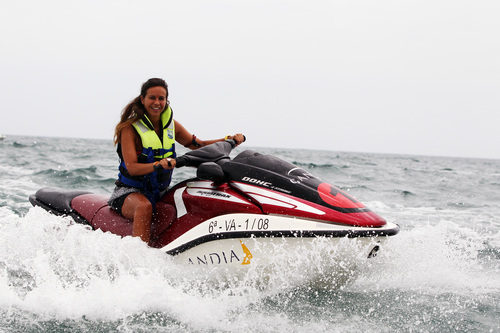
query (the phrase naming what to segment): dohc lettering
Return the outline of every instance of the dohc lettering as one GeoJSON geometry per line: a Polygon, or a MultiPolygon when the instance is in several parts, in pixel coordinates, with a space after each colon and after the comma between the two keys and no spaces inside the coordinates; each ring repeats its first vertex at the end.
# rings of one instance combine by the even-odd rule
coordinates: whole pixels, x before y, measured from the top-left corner
{"type": "Polygon", "coordinates": [[[248,177],[243,177],[242,180],[243,181],[254,184],[262,186],[269,187],[273,184],[272,183],[248,177]]]}

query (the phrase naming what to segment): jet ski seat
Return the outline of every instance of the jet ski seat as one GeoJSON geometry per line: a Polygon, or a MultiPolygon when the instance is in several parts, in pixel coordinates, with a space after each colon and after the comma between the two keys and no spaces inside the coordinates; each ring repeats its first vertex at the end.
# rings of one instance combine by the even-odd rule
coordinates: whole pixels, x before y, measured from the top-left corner
{"type": "Polygon", "coordinates": [[[61,215],[70,214],[74,212],[71,206],[71,201],[76,197],[83,194],[87,194],[91,192],[76,190],[66,190],[54,188],[42,188],[28,198],[33,205],[38,205],[55,214],[56,215],[61,215]]]}

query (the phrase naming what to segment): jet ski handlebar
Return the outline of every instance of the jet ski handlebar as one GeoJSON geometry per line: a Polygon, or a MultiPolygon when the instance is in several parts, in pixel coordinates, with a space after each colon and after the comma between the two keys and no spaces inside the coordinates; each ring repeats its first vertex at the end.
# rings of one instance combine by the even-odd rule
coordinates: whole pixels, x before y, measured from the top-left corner
{"type": "MultiPolygon", "coordinates": [[[[183,155],[176,158],[176,168],[187,166],[197,167],[201,164],[207,162],[214,162],[218,164],[222,164],[226,161],[230,159],[229,155],[232,150],[238,144],[232,139],[227,139],[227,140],[216,142],[211,144],[192,151],[190,151],[183,155]]],[[[244,136],[244,142],[246,139],[244,136]]]]}

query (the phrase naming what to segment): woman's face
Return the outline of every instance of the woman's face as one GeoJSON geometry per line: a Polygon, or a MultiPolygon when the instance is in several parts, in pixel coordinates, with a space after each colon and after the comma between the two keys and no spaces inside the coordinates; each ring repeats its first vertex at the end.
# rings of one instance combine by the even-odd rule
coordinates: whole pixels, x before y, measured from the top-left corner
{"type": "Polygon", "coordinates": [[[159,117],[161,113],[165,108],[167,102],[166,89],[162,87],[158,86],[156,87],[152,87],[147,90],[145,98],[141,96],[141,100],[149,117],[152,118],[159,117]]]}

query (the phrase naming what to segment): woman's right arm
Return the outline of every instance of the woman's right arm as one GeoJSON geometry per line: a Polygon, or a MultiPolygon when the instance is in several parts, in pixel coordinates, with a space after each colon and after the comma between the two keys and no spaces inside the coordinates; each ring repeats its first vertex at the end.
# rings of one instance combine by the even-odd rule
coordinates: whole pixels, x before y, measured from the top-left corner
{"type": "Polygon", "coordinates": [[[136,148],[136,135],[134,130],[131,125],[123,128],[120,135],[121,136],[120,140],[122,152],[123,159],[125,164],[128,171],[131,176],[139,176],[148,174],[154,171],[154,163],[138,163],[136,148]]]}

